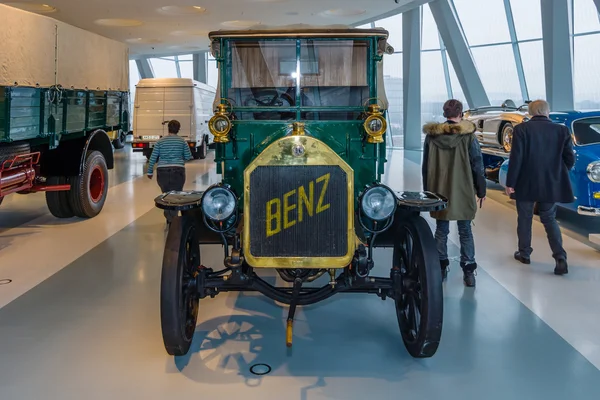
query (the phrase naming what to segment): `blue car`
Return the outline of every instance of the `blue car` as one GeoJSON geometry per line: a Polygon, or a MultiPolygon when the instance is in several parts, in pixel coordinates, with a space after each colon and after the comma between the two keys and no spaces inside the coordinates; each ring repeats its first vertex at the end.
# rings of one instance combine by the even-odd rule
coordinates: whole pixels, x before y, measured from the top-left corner
{"type": "MultiPolygon", "coordinates": [[[[570,177],[575,197],[575,203],[559,204],[559,206],[575,211],[582,215],[600,217],[600,111],[578,112],[571,112],[557,112],[551,113],[550,118],[555,122],[567,126],[573,138],[576,161],[575,165],[570,172],[570,177]]],[[[505,188],[509,162],[507,158],[500,167],[497,181],[505,188]]]]}

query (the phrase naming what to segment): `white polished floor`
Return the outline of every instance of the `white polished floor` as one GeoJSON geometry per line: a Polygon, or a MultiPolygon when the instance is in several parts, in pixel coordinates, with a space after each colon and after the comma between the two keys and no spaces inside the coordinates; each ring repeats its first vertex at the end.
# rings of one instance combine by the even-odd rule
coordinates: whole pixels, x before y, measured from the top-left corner
{"type": "MultiPolygon", "coordinates": [[[[165,233],[162,212],[154,208],[153,199],[159,192],[156,182],[142,176],[145,159],[121,151],[106,207],[100,216],[88,221],[57,221],[44,210],[43,195],[9,196],[0,209],[0,279],[12,279],[12,283],[0,286],[0,399],[166,399],[190,397],[224,399],[363,399],[373,397],[385,399],[597,399],[600,388],[600,252],[574,232],[565,232],[564,245],[569,254],[570,274],[556,277],[542,225],[534,222],[534,252],[531,266],[521,265],[512,259],[515,243],[516,213],[509,199],[490,188],[490,197],[478,214],[474,227],[479,267],[477,289],[463,288],[458,265],[453,263],[445,291],[444,331],[439,351],[431,360],[413,360],[403,349],[392,304],[366,295],[342,295],[299,311],[294,348],[288,352],[284,344],[286,309],[260,296],[239,293],[202,301],[193,349],[187,357],[170,358],[163,349],[158,311],[160,270],[165,233]],[[254,363],[268,363],[274,371],[260,379],[247,371],[254,363]]],[[[419,155],[393,151],[389,157],[385,182],[395,189],[420,190],[419,155]]],[[[212,160],[191,162],[186,187],[200,190],[217,180],[212,160]]],[[[217,264],[223,257],[219,246],[203,246],[203,264],[217,264]]],[[[377,251],[376,260],[384,271],[390,261],[389,251],[377,251]]]]}

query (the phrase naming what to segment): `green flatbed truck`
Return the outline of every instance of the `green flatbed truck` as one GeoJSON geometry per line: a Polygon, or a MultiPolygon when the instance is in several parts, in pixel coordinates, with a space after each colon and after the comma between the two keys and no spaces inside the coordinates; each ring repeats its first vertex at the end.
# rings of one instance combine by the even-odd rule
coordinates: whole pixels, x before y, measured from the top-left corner
{"type": "Polygon", "coordinates": [[[46,192],[46,202],[51,213],[58,218],[82,217],[87,218],[96,216],[103,208],[108,192],[108,170],[114,168],[113,143],[129,131],[129,94],[123,91],[98,91],[82,89],[65,90],[60,87],[38,87],[0,86],[0,204],[5,196],[13,193],[28,194],[42,191],[46,192]]]}
{"type": "Polygon", "coordinates": [[[99,214],[104,207],[109,187],[109,170],[114,168],[113,149],[123,147],[129,128],[129,51],[127,45],[44,16],[0,4],[2,48],[0,52],[0,204],[7,195],[45,192],[46,202],[51,213],[58,218],[91,218],[99,214]]]}

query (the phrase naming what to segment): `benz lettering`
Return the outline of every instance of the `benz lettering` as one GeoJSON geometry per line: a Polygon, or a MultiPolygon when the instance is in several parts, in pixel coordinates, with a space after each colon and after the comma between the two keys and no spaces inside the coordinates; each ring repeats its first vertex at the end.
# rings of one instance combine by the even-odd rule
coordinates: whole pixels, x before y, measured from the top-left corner
{"type": "Polygon", "coordinates": [[[266,202],[266,234],[267,238],[273,236],[298,224],[303,222],[308,218],[326,211],[330,208],[330,204],[326,204],[326,196],[330,178],[330,174],[328,173],[304,185],[303,185],[284,194],[280,197],[274,198],[266,202]],[[319,195],[315,200],[315,193],[319,195]]]}

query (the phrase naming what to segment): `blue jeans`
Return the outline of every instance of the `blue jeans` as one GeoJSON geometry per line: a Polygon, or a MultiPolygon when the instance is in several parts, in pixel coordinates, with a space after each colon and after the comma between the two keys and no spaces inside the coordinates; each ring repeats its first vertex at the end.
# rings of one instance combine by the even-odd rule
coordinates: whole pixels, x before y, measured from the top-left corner
{"type": "MultiPolygon", "coordinates": [[[[458,231],[460,239],[460,243],[461,265],[475,264],[475,249],[471,226],[472,221],[457,221],[458,231]]],[[[439,258],[441,260],[448,260],[447,242],[450,229],[450,221],[440,220],[436,220],[437,225],[435,235],[435,236],[439,258]]]]}

